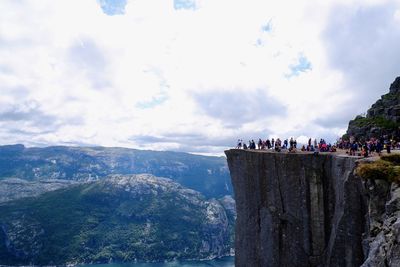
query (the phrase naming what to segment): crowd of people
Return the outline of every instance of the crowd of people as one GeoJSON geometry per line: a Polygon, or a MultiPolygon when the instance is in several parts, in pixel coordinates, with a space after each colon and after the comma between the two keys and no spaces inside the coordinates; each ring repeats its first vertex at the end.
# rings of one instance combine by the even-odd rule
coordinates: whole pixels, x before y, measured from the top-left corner
{"type": "MultiPolygon", "coordinates": [[[[278,152],[283,151],[281,150],[286,150],[290,152],[294,152],[298,150],[298,144],[296,140],[292,137],[289,139],[284,139],[283,142],[280,138],[274,139],[275,138],[263,140],[260,138],[257,143],[253,140],[249,140],[247,145],[242,139],[238,140],[236,148],[239,149],[243,149],[274,150],[278,152]]],[[[309,138],[308,143],[301,146],[300,151],[319,152],[336,152],[336,146],[326,142],[323,138],[318,143],[317,139],[311,140],[313,139],[309,138]]]]}
{"type": "Polygon", "coordinates": [[[348,140],[340,139],[337,141],[338,148],[346,150],[349,155],[358,156],[362,156],[367,157],[370,155],[378,154],[380,157],[382,151],[386,151],[389,155],[393,149],[400,149],[400,143],[396,141],[392,138],[392,139],[387,136],[383,136],[379,138],[370,138],[369,140],[357,141],[352,136],[348,140]]]}
{"type": "Polygon", "coordinates": [[[348,139],[340,139],[334,144],[328,143],[323,139],[320,140],[309,138],[307,144],[302,144],[300,148],[298,142],[293,137],[283,140],[279,138],[273,139],[275,138],[263,140],[260,138],[257,143],[253,140],[249,140],[247,144],[241,139],[238,140],[236,148],[239,149],[266,150],[270,150],[278,152],[284,151],[295,152],[298,150],[317,153],[322,152],[335,152],[339,149],[351,156],[361,156],[365,157],[377,155],[381,155],[382,151],[389,153],[394,149],[400,149],[400,142],[397,142],[393,139],[391,139],[386,136],[382,136],[381,138],[374,138],[364,141],[357,141],[353,136],[348,139]]]}

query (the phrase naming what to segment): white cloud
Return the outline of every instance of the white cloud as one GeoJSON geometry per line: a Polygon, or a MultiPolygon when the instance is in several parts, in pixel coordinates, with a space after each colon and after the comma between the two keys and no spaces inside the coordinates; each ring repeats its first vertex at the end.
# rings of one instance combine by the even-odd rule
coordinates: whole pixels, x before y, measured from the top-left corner
{"type": "Polygon", "coordinates": [[[90,144],[208,152],[221,151],[238,138],[277,136],[327,136],[332,139],[346,128],[347,120],[368,107],[379,94],[384,94],[397,72],[398,54],[394,51],[399,40],[398,13],[400,6],[398,1],[288,1],[269,1],[193,0],[189,1],[143,0],[119,1],[117,7],[110,6],[111,1],[36,1],[32,0],[18,1],[9,0],[0,2],[0,81],[0,104],[14,108],[21,103],[39,103],[35,114],[51,118],[57,127],[32,126],[32,117],[10,123],[1,122],[0,137],[6,143],[22,142],[28,144],[90,144]],[[347,108],[361,94],[369,95],[354,107],[347,108]],[[231,119],[231,115],[239,116],[236,127],[223,121],[231,119]],[[364,43],[353,42],[350,37],[357,38],[364,43]],[[244,95],[242,104],[238,95],[244,95]],[[170,138],[174,134],[181,138],[170,138]]]}
{"type": "Polygon", "coordinates": [[[400,20],[400,9],[399,9],[395,11],[394,14],[394,19],[399,22],[400,20]]]}

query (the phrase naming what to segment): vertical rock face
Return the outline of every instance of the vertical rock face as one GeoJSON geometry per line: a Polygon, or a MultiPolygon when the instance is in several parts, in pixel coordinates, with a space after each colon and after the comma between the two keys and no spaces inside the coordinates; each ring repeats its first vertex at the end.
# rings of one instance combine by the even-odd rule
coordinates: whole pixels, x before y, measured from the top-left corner
{"type": "Polygon", "coordinates": [[[366,188],[370,197],[367,217],[369,221],[368,226],[369,224],[368,230],[365,236],[365,243],[368,252],[366,254],[367,257],[362,267],[395,267],[400,266],[400,186],[395,183],[390,184],[385,181],[379,180],[377,181],[367,181],[366,188]]]}
{"type": "Polygon", "coordinates": [[[363,235],[367,227],[366,217],[367,209],[367,200],[362,181],[353,175],[356,158],[344,157],[327,154],[316,155],[299,153],[294,154],[250,151],[246,150],[227,150],[226,153],[234,189],[237,208],[236,235],[235,243],[236,253],[236,266],[360,266],[364,263],[363,235]]]}

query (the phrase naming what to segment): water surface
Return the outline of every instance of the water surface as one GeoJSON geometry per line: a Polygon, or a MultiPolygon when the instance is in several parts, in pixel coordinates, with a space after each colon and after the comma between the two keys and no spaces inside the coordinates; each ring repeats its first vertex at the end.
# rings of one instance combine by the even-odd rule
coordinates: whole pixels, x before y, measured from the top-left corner
{"type": "Polygon", "coordinates": [[[103,264],[87,265],[83,265],[79,267],[234,267],[234,257],[225,257],[219,259],[203,261],[177,261],[162,263],[117,263],[103,264]]]}

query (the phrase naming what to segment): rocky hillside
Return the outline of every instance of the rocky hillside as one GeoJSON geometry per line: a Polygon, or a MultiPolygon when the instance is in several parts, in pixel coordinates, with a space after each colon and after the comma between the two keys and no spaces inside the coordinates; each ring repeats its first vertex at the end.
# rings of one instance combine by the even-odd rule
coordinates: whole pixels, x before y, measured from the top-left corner
{"type": "Polygon", "coordinates": [[[37,196],[46,192],[52,191],[67,187],[73,185],[77,184],[78,182],[67,180],[50,180],[30,181],[14,178],[0,180],[0,203],[27,197],[32,197],[37,196]]]}
{"type": "Polygon", "coordinates": [[[400,266],[400,186],[396,183],[389,183],[384,180],[367,180],[365,186],[369,200],[369,207],[367,215],[368,220],[368,231],[366,231],[365,239],[366,259],[362,266],[363,267],[392,267],[400,266]]]}
{"type": "Polygon", "coordinates": [[[233,201],[228,198],[221,200],[208,200],[201,194],[193,190],[185,188],[169,179],[155,177],[151,175],[114,175],[98,181],[74,185],[35,197],[21,199],[0,204],[0,265],[34,264],[39,265],[54,265],[98,262],[143,260],[148,261],[160,261],[176,259],[204,259],[230,254],[232,241],[233,221],[231,211],[233,201]]]}
{"type": "Polygon", "coordinates": [[[358,116],[353,120],[350,121],[346,135],[347,137],[352,136],[356,137],[358,139],[374,137],[379,137],[384,135],[400,137],[400,129],[399,131],[400,123],[400,77],[397,77],[393,83],[391,84],[389,93],[382,96],[368,111],[366,117],[358,116]]]}
{"type": "Polygon", "coordinates": [[[187,187],[200,192],[208,197],[221,197],[232,194],[232,189],[225,157],[210,157],[194,155],[186,153],[170,152],[145,151],[132,149],[120,148],[88,147],[63,147],[27,148],[22,145],[13,145],[11,146],[0,146],[0,180],[9,177],[18,178],[27,180],[58,179],[80,181],[89,181],[103,178],[111,174],[132,174],[149,173],[157,176],[170,178],[187,187]]]}
{"type": "Polygon", "coordinates": [[[355,169],[358,163],[359,158],[331,154],[285,153],[262,152],[232,149],[226,152],[234,188],[237,208],[235,251],[235,267],[248,266],[332,266],[367,267],[400,266],[400,190],[397,184],[392,184],[382,178],[375,180],[364,179],[356,175],[355,169]]]}

